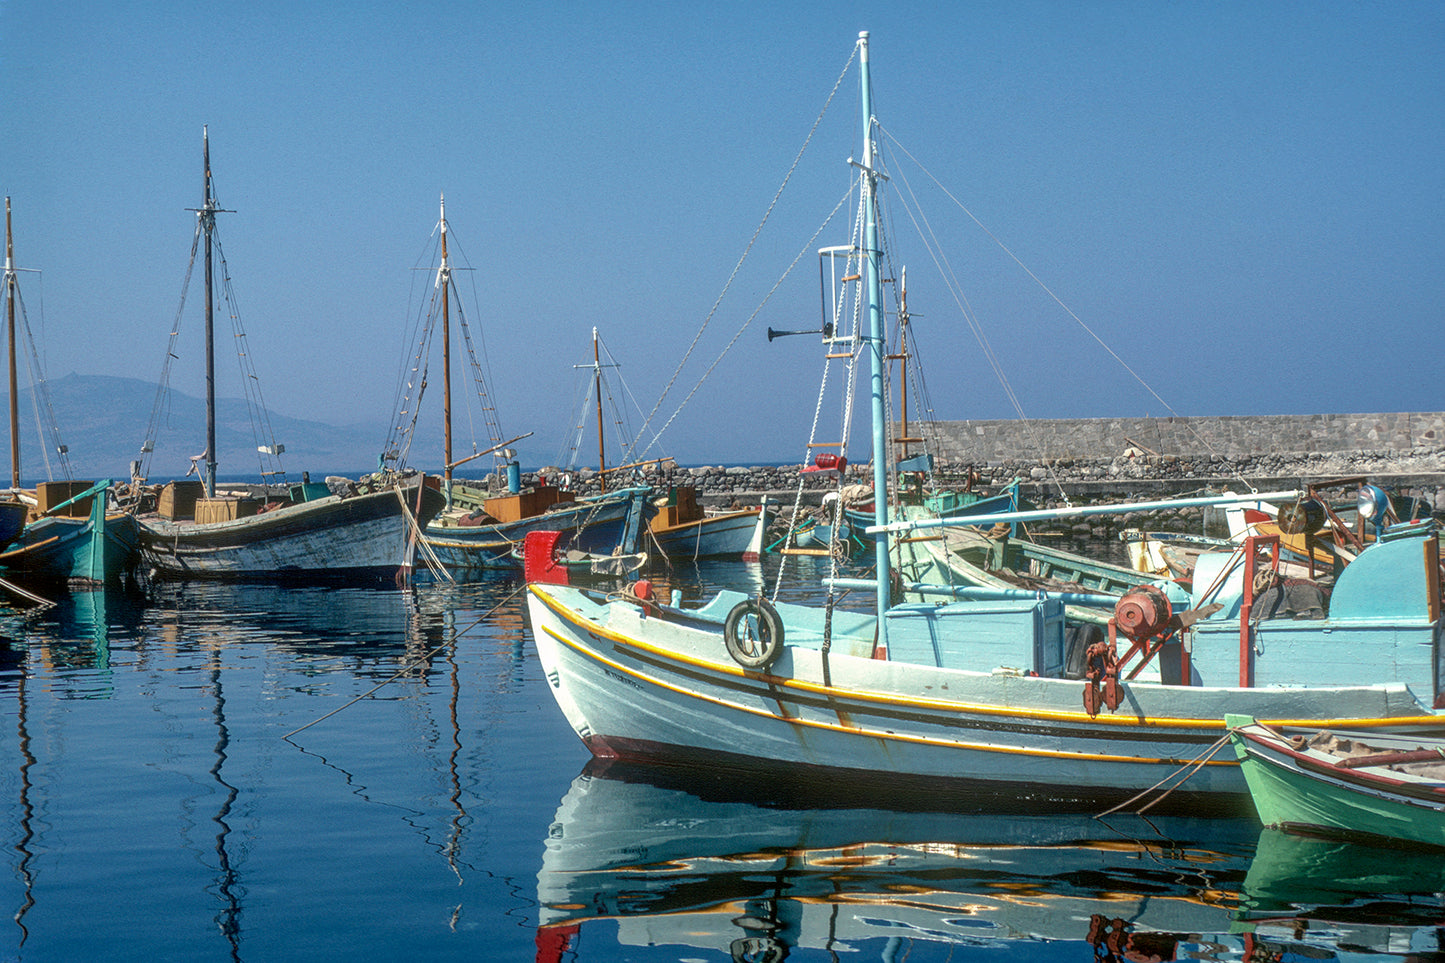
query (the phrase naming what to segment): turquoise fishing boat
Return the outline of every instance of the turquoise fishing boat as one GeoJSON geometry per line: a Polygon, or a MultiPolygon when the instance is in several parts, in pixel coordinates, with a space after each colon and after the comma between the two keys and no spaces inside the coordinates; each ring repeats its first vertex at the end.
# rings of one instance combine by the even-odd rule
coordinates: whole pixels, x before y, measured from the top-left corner
{"type": "MultiPolygon", "coordinates": [[[[6,251],[4,275],[9,382],[9,421],[11,445],[11,488],[0,504],[0,572],[7,578],[43,583],[116,583],[126,576],[134,566],[138,537],[133,518],[118,510],[109,510],[110,481],[55,481],[43,483],[33,492],[22,491],[18,409],[17,346],[23,337],[29,339],[14,260],[11,203],[6,197],[6,251]],[[21,323],[17,325],[17,306],[21,312],[21,323]]],[[[68,471],[65,446],[58,443],[58,430],[50,429],[62,468],[68,471]]]]}

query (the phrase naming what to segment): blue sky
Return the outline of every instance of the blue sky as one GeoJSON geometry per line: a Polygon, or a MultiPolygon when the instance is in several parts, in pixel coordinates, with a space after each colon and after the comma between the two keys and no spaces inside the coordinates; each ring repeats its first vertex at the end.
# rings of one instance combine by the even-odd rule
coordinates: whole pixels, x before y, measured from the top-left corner
{"type": "MultiPolygon", "coordinates": [[[[0,0],[1,187],[15,206],[17,265],[44,271],[20,280],[51,378],[71,372],[157,378],[180,293],[201,186],[201,126],[209,125],[222,239],[266,402],[283,414],[375,426],[380,447],[390,416],[414,276],[444,190],[454,238],[474,270],[463,281],[486,344],[502,426],[509,435],[533,430],[540,458],[558,449],[575,417],[577,365],[590,359],[590,328],[598,326],[633,396],[649,410],[718,297],[864,28],[870,31],[876,112],[886,131],[1153,389],[1148,392],[945,196],[923,198],[924,177],[908,174],[1025,416],[1041,418],[1437,410],[1445,408],[1440,270],[1445,255],[1445,7],[1436,2],[1275,2],[623,3],[64,3],[0,0]]],[[[798,459],[812,419],[820,361],[812,338],[767,343],[765,329],[816,326],[816,267],[794,271],[666,432],[661,446],[687,464],[798,459]]],[[[858,132],[856,72],[850,73],[750,258],[662,409],[669,414],[736,332],[845,189],[858,132]]],[[[896,232],[934,413],[947,420],[1018,416],[925,254],[900,223],[896,232]]],[[[198,289],[192,289],[174,384],[200,395],[198,289]]],[[[232,361],[220,359],[221,393],[239,394],[232,361]]]]}

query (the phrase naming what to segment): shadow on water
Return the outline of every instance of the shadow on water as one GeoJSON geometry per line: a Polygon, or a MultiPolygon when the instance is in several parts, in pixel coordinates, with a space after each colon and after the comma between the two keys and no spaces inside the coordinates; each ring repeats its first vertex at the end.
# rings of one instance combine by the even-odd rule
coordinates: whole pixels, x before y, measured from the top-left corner
{"type": "MultiPolygon", "coordinates": [[[[720,959],[949,959],[959,947],[1021,951],[1026,944],[1066,941],[1088,945],[1095,960],[1336,958],[1346,948],[1387,954],[1408,947],[1413,959],[1439,958],[1441,866],[1424,863],[1403,867],[1373,895],[1374,916],[1357,913],[1357,896],[1333,874],[1350,869],[1304,856],[1309,841],[1262,839],[1255,820],[1017,812],[991,799],[970,810],[895,807],[890,799],[859,797],[845,803],[836,788],[809,800],[798,786],[738,785],[714,773],[592,763],[572,782],[547,833],[538,880],[537,961],[619,959],[618,948],[711,951],[720,959]],[[1331,906],[1299,901],[1333,885],[1331,906]],[[1284,879],[1273,871],[1292,865],[1295,875],[1284,879]]],[[[1379,854],[1334,846],[1329,858],[1379,863],[1379,854]]]]}

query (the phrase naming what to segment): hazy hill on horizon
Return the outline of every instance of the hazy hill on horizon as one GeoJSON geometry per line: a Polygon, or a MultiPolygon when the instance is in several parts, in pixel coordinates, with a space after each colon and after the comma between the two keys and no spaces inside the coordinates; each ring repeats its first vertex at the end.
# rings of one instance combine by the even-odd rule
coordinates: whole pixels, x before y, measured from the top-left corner
{"type": "MultiPolygon", "coordinates": [[[[71,373],[48,382],[48,391],[61,443],[67,447],[72,476],[85,479],[128,479],[130,462],[138,458],[157,394],[157,384],[133,378],[71,373]]],[[[298,480],[301,473],[358,475],[374,469],[386,435],[386,423],[339,426],[281,415],[272,409],[269,418],[276,440],[286,447],[282,462],[292,480],[298,480]]],[[[205,452],[205,400],[171,389],[148,469],[153,480],[185,475],[191,457],[205,452]]],[[[255,476],[260,462],[244,398],[217,398],[217,444],[219,473],[224,477],[255,476]]],[[[33,389],[26,387],[19,392],[22,479],[28,484],[48,479],[33,389]]],[[[49,458],[54,478],[62,477],[53,451],[49,458]]]]}
{"type": "MultiPolygon", "coordinates": [[[[131,461],[138,459],[156,397],[157,385],[140,378],[70,373],[46,382],[61,443],[67,446],[72,478],[128,480],[131,461]]],[[[292,482],[304,471],[316,478],[330,473],[354,477],[374,470],[387,436],[387,415],[378,415],[374,421],[340,425],[279,414],[272,408],[269,418],[275,439],[286,447],[282,462],[292,482]]],[[[191,457],[205,452],[204,400],[172,387],[150,461],[149,476],[153,482],[186,475],[191,457]]],[[[258,480],[261,466],[244,398],[219,396],[217,423],[218,473],[224,479],[258,480]]],[[[22,484],[64,477],[53,451],[48,472],[31,387],[19,391],[22,484]]],[[[407,464],[436,474],[442,469],[440,415],[424,416],[407,464]]],[[[525,470],[566,463],[554,439],[539,435],[512,444],[525,470]]],[[[483,458],[458,468],[459,477],[480,477],[492,469],[492,458],[483,458]]],[[[581,456],[580,464],[596,466],[596,454],[581,456]]],[[[0,445],[8,445],[8,431],[0,426],[0,445]]],[[[779,460],[763,458],[747,464],[770,464],[779,460]]],[[[720,464],[728,460],[714,458],[697,464],[720,464]]],[[[458,458],[467,444],[458,440],[458,458]]]]}

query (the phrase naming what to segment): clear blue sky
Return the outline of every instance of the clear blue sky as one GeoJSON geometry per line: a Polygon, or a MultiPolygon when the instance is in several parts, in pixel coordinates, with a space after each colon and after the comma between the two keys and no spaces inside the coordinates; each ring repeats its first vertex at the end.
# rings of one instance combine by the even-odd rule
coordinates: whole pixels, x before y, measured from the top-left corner
{"type": "MultiPolygon", "coordinates": [[[[537,448],[552,452],[574,416],[576,364],[590,359],[590,328],[599,326],[634,396],[649,409],[718,296],[863,29],[871,31],[876,114],[887,129],[1181,416],[1445,409],[1441,268],[1445,263],[1445,4],[1430,2],[1243,2],[639,3],[198,3],[0,0],[0,189],[14,199],[18,266],[43,269],[43,281],[21,277],[33,326],[42,319],[47,372],[157,377],[178,299],[201,189],[201,128],[208,127],[226,252],[267,403],[277,412],[339,423],[376,423],[379,447],[390,415],[412,283],[444,190],[454,235],[469,261],[504,431],[536,431],[537,448]]],[[[1170,413],[946,200],[921,201],[1028,417],[1129,417],[1170,413]]],[[[805,442],[817,388],[817,344],[806,338],[767,344],[765,329],[815,326],[817,269],[807,265],[777,294],[664,437],[663,446],[688,464],[797,459],[805,442]]],[[[856,72],[850,75],[748,264],[751,275],[723,304],[664,410],[680,401],[844,191],[857,128],[856,72]]],[[[921,248],[897,228],[935,415],[950,419],[1016,416],[921,248]]],[[[176,387],[200,395],[199,316],[189,308],[176,387]]],[[[221,393],[238,394],[232,361],[220,359],[221,393]]]]}

